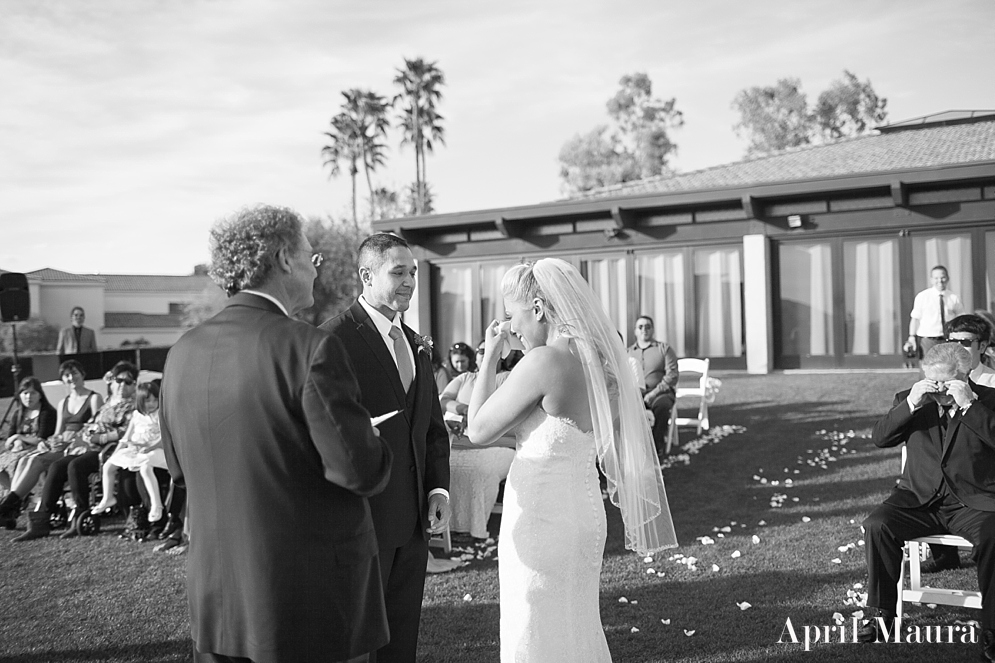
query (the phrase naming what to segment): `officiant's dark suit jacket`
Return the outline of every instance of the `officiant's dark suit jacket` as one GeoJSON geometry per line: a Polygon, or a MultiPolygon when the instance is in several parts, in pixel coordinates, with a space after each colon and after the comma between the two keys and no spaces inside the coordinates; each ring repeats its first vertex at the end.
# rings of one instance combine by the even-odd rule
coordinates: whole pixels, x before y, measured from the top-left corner
{"type": "Polygon", "coordinates": [[[188,554],[188,590],[193,638],[198,650],[264,662],[344,660],[379,648],[388,638],[376,540],[367,497],[383,489],[390,475],[391,454],[385,442],[373,433],[368,413],[360,404],[358,386],[346,353],[337,339],[307,323],[286,317],[270,300],[248,293],[237,293],[217,315],[183,335],[169,353],[164,370],[160,407],[161,433],[172,478],[187,486],[191,545],[188,554]]]}
{"type": "Polygon", "coordinates": [[[958,412],[948,423],[945,433],[941,431],[939,409],[933,401],[928,402],[911,413],[907,401],[910,390],[897,393],[892,409],[873,428],[873,442],[880,447],[896,446],[904,442],[907,446],[907,459],[899,484],[885,502],[894,506],[912,508],[927,504],[934,497],[944,477],[949,488],[964,505],[980,511],[995,512],[995,390],[968,382],[978,399],[962,417],[958,412]]]}
{"type": "Polygon", "coordinates": [[[403,411],[378,426],[381,437],[388,441],[395,458],[390,480],[385,490],[369,499],[380,548],[399,547],[410,538],[417,527],[427,541],[427,495],[434,488],[449,489],[450,480],[448,431],[443,420],[429,352],[419,348],[415,341],[416,334],[405,324],[400,325],[416,357],[416,377],[407,395],[403,390],[396,365],[375,325],[362,305],[357,301],[343,313],[319,326],[334,335],[342,342],[355,370],[361,393],[361,402],[373,417],[397,410],[403,411]]]}

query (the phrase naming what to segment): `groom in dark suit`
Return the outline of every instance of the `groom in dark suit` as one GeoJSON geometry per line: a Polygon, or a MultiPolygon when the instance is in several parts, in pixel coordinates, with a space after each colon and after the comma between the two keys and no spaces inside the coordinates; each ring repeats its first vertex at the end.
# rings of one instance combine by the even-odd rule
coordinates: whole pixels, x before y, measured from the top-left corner
{"type": "Polygon", "coordinates": [[[177,484],[187,486],[190,532],[187,580],[195,661],[276,663],[293,662],[363,661],[388,639],[375,535],[367,497],[383,489],[390,475],[391,455],[386,443],[375,435],[367,411],[358,403],[359,389],[346,353],[335,337],[291,316],[313,304],[312,288],[322,256],[313,254],[298,215],[290,209],[261,206],[247,209],[216,224],[211,233],[212,276],[230,295],[225,307],[214,317],[184,334],[170,351],[164,369],[160,410],[161,432],[169,470],[177,484]]]}
{"type": "Polygon", "coordinates": [[[346,312],[320,325],[342,342],[356,371],[362,396],[360,401],[373,417],[401,411],[377,426],[382,437],[388,441],[395,460],[387,489],[369,500],[377,536],[390,636],[390,641],[370,658],[380,663],[413,663],[415,658],[430,534],[443,531],[449,522],[449,437],[442,415],[431,360],[431,343],[402,323],[400,314],[408,309],[415,288],[417,267],[411,251],[404,239],[383,232],[366,238],[359,248],[359,271],[363,294],[346,312]]]}
{"type": "Polygon", "coordinates": [[[924,378],[896,396],[894,406],[873,428],[873,442],[881,448],[906,444],[907,461],[899,483],[887,500],[873,511],[864,522],[868,573],[868,605],[870,618],[857,634],[864,643],[882,639],[881,622],[892,632],[897,606],[897,583],[902,564],[902,551],[905,541],[922,536],[950,532],[972,541],[982,599],[983,660],[995,661],[995,473],[995,390],[968,381],[972,355],[957,342],[933,346],[921,360],[924,378]]]}

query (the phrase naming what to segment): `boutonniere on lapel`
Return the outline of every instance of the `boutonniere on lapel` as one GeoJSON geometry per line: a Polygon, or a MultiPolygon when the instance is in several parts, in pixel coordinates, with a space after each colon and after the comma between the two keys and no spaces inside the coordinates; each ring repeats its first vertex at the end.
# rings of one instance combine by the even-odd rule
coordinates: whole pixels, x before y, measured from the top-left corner
{"type": "Polygon", "coordinates": [[[425,353],[430,359],[431,357],[434,346],[434,342],[431,336],[414,334],[414,340],[419,353],[425,353]]]}

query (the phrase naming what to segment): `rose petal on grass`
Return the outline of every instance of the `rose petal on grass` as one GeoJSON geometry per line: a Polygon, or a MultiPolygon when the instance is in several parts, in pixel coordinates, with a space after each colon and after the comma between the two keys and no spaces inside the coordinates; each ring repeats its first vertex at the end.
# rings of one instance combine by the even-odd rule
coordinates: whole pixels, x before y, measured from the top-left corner
{"type": "Polygon", "coordinates": [[[807,523],[811,521],[811,518],[807,516],[803,516],[801,520],[803,523],[807,523]]]}
{"type": "Polygon", "coordinates": [[[669,619],[661,619],[661,624],[666,625],[670,625],[671,623],[671,619],[667,618],[669,619]]]}
{"type": "Polygon", "coordinates": [[[697,630],[692,630],[684,629],[684,634],[689,637],[694,635],[696,631],[697,630]]]}
{"type": "Polygon", "coordinates": [[[859,610],[851,613],[852,616],[857,619],[862,619],[864,616],[864,612],[863,610],[859,610]]]}
{"type": "Polygon", "coordinates": [[[627,598],[623,596],[618,599],[618,601],[619,603],[624,604],[629,602],[627,598]]]}
{"type": "Polygon", "coordinates": [[[735,550],[732,554],[731,552],[731,558],[738,558],[741,556],[741,552],[739,550],[735,550]]]}
{"type": "Polygon", "coordinates": [[[841,564],[842,562],[843,561],[839,558],[834,558],[830,560],[830,561],[835,564],[841,564]]]}
{"type": "Polygon", "coordinates": [[[753,535],[752,538],[752,542],[755,544],[759,544],[761,541],[760,537],[757,535],[753,535]]]}
{"type": "Polygon", "coordinates": [[[465,594],[463,598],[463,601],[472,601],[473,599],[472,595],[468,593],[469,594],[465,594]]]}
{"type": "Polygon", "coordinates": [[[741,611],[745,611],[753,606],[748,602],[743,601],[745,602],[738,603],[740,602],[737,602],[737,606],[739,607],[741,611]]]}
{"type": "Polygon", "coordinates": [[[717,572],[721,569],[720,568],[717,564],[713,564],[712,566],[712,570],[713,572],[717,572]]]}
{"type": "Polygon", "coordinates": [[[835,612],[832,616],[833,621],[839,624],[844,622],[844,618],[842,614],[839,612],[835,612]]]}
{"type": "Polygon", "coordinates": [[[631,627],[630,632],[631,633],[638,633],[639,631],[640,630],[636,627],[631,627]]]}

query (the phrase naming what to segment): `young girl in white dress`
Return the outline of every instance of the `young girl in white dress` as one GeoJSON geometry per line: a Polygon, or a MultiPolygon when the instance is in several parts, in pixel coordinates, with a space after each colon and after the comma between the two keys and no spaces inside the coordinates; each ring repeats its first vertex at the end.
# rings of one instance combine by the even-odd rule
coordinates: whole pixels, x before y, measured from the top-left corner
{"type": "Polygon", "coordinates": [[[125,433],[117,448],[104,464],[102,473],[103,497],[100,503],[94,507],[93,513],[102,513],[117,503],[114,491],[116,475],[119,468],[138,472],[144,483],[151,502],[148,517],[149,522],[157,522],[162,516],[163,506],[159,493],[158,481],[154,473],[155,468],[167,469],[162,443],[158,415],[160,384],[159,379],[137,385],[136,409],[125,433]]]}

